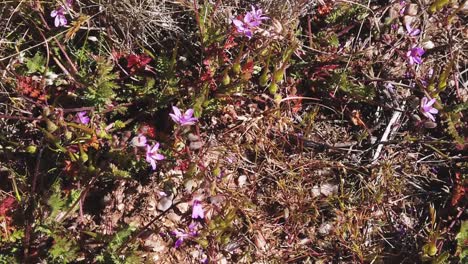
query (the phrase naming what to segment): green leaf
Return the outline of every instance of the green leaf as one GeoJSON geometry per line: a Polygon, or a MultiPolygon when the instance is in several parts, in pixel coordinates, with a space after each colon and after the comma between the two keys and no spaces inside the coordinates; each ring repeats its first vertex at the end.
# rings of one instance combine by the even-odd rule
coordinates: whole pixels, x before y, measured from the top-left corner
{"type": "Polygon", "coordinates": [[[91,86],[89,86],[85,93],[85,98],[92,102],[95,105],[100,105],[104,104],[109,103],[116,97],[115,89],[119,87],[115,81],[117,80],[118,76],[117,74],[112,72],[113,68],[112,61],[98,60],[97,71],[97,73],[91,86]]]}
{"type": "Polygon", "coordinates": [[[119,169],[117,166],[112,163],[110,163],[109,166],[111,169],[112,176],[120,178],[130,178],[131,176],[129,172],[124,170],[119,169]]]}
{"type": "Polygon", "coordinates": [[[26,66],[28,69],[28,73],[42,72],[44,70],[46,61],[44,57],[38,52],[37,52],[33,58],[31,58],[27,59],[26,66]]]}
{"type": "Polygon", "coordinates": [[[432,13],[434,13],[441,10],[447,5],[450,3],[450,0],[437,0],[429,7],[429,11],[432,13]]]}
{"type": "Polygon", "coordinates": [[[466,220],[464,221],[463,221],[461,225],[460,230],[456,237],[457,243],[457,249],[456,254],[459,255],[460,259],[460,263],[467,263],[468,259],[468,221],[466,220]]]}
{"type": "Polygon", "coordinates": [[[53,260],[59,260],[63,263],[69,263],[77,259],[77,253],[79,249],[76,242],[72,237],[64,235],[53,235],[54,241],[55,242],[52,247],[49,251],[49,255],[51,256],[53,260]]]}

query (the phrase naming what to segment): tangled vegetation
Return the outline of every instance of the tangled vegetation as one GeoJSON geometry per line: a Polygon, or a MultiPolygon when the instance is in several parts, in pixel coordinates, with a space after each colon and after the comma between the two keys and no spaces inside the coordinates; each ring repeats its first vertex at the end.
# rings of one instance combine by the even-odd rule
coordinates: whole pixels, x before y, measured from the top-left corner
{"type": "Polygon", "coordinates": [[[9,0],[0,2],[0,263],[465,263],[468,259],[467,185],[468,113],[468,2],[464,0],[382,1],[263,0],[255,1],[56,0],[9,0]]]}

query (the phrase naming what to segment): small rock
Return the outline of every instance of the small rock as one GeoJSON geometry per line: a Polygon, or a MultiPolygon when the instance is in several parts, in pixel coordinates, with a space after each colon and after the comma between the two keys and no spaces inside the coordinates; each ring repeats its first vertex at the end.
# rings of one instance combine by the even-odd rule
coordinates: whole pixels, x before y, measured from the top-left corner
{"type": "Polygon", "coordinates": [[[437,127],[437,124],[434,122],[430,121],[426,121],[425,123],[424,121],[424,127],[430,129],[437,127]]]}
{"type": "Polygon", "coordinates": [[[197,186],[196,182],[193,180],[189,180],[185,182],[184,186],[186,191],[190,193],[191,191],[192,193],[193,188],[197,186]]]}
{"type": "Polygon", "coordinates": [[[200,137],[199,136],[192,133],[189,133],[188,136],[189,141],[191,142],[200,141],[200,137]]]}
{"type": "Polygon", "coordinates": [[[187,203],[180,203],[176,205],[176,206],[181,213],[183,214],[187,212],[189,208],[189,204],[187,203]]]}
{"type": "Polygon", "coordinates": [[[244,186],[247,180],[247,176],[245,175],[240,175],[238,179],[238,185],[241,189],[244,186]]]}
{"type": "Polygon", "coordinates": [[[406,15],[415,16],[418,14],[418,5],[413,3],[409,4],[407,4],[405,8],[405,12],[404,12],[406,15]]]}
{"type": "Polygon", "coordinates": [[[424,41],[422,44],[422,46],[425,50],[429,50],[434,48],[435,46],[435,44],[430,40],[426,40],[428,41],[424,41]]]}
{"type": "Polygon", "coordinates": [[[320,187],[316,185],[312,188],[312,196],[315,198],[319,196],[320,196],[320,187]]]}
{"type": "Polygon", "coordinates": [[[162,197],[159,201],[157,207],[157,209],[161,211],[165,211],[169,209],[172,205],[172,197],[162,197]]]}
{"type": "Polygon", "coordinates": [[[196,142],[191,142],[189,146],[189,149],[192,150],[197,150],[201,148],[202,148],[203,144],[201,141],[194,141],[196,142]]]}
{"type": "Polygon", "coordinates": [[[325,196],[330,196],[332,194],[337,192],[338,190],[338,186],[336,185],[332,185],[328,183],[324,183],[320,188],[320,193],[324,195],[325,196]]]}
{"type": "Polygon", "coordinates": [[[319,234],[323,236],[328,235],[333,228],[331,224],[329,223],[323,223],[319,228],[318,230],[319,234]]]}

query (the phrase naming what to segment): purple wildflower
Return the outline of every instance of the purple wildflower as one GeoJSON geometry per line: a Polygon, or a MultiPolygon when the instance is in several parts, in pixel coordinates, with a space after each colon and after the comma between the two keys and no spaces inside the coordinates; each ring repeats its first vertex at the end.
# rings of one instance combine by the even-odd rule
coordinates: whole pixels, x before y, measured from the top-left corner
{"type": "Polygon", "coordinates": [[[408,51],[406,55],[408,59],[410,65],[417,64],[421,64],[422,62],[421,56],[426,52],[421,48],[419,47],[414,47],[409,50],[408,51]]]}
{"type": "Polygon", "coordinates": [[[232,21],[238,32],[243,34],[248,37],[246,38],[251,38],[256,27],[260,26],[262,24],[262,20],[270,19],[262,14],[263,13],[262,9],[260,9],[256,10],[254,6],[252,6],[252,11],[246,13],[243,19],[241,20],[237,19],[233,19],[232,21]]]}
{"type": "Polygon", "coordinates": [[[199,200],[195,200],[193,201],[192,214],[192,218],[195,219],[199,218],[202,219],[204,218],[204,211],[202,206],[199,200]]]}
{"type": "Polygon", "coordinates": [[[436,99],[435,98],[431,99],[426,97],[424,97],[421,99],[420,110],[424,116],[435,122],[435,117],[433,116],[439,112],[435,107],[434,109],[433,105],[436,101],[436,99]]]}
{"type": "Polygon", "coordinates": [[[405,27],[409,36],[414,37],[420,34],[421,30],[416,28],[412,28],[410,23],[407,23],[406,22],[405,27]]]}
{"type": "Polygon", "coordinates": [[[166,158],[161,154],[158,153],[159,147],[159,143],[157,143],[152,147],[151,148],[148,144],[146,147],[146,161],[151,164],[153,170],[157,169],[156,168],[156,161],[163,160],[166,158]]]}
{"type": "Polygon", "coordinates": [[[400,3],[399,3],[401,7],[400,11],[399,12],[400,15],[403,16],[406,8],[407,3],[405,2],[407,1],[400,1],[400,3]]]}
{"type": "Polygon", "coordinates": [[[183,231],[179,229],[171,232],[177,239],[174,246],[175,248],[179,248],[182,244],[185,239],[190,237],[190,235],[183,231]]]}
{"type": "Polygon", "coordinates": [[[171,234],[175,236],[177,239],[174,246],[175,248],[179,248],[181,246],[185,239],[196,237],[198,234],[198,227],[199,229],[198,223],[194,222],[192,222],[189,226],[189,232],[179,229],[177,229],[171,232],[171,234]]]}
{"type": "Polygon", "coordinates": [[[388,82],[384,84],[384,86],[390,93],[394,93],[394,88],[395,88],[393,84],[388,82]]]}
{"type": "Polygon", "coordinates": [[[194,110],[192,109],[188,109],[183,115],[181,112],[176,106],[172,106],[173,110],[174,113],[169,114],[170,116],[173,120],[175,122],[182,126],[187,126],[195,124],[195,123],[197,120],[197,118],[193,117],[194,110]]]}
{"type": "Polygon", "coordinates": [[[65,10],[62,6],[52,11],[50,15],[53,19],[55,16],[55,22],[54,20],[55,27],[58,27],[67,25],[68,22],[64,14],[65,10]]]}
{"type": "Polygon", "coordinates": [[[147,145],[147,140],[145,136],[141,134],[138,134],[140,135],[134,137],[131,141],[131,144],[136,147],[146,147],[147,145]]]}
{"type": "Polygon", "coordinates": [[[53,18],[55,17],[55,22],[54,20],[55,27],[58,27],[67,25],[68,22],[65,16],[66,10],[67,10],[72,7],[73,1],[74,0],[66,0],[65,5],[59,7],[51,12],[50,16],[53,18]]]}
{"type": "Polygon", "coordinates": [[[86,111],[82,111],[77,113],[75,118],[75,122],[86,125],[89,124],[90,120],[90,119],[87,115],[86,111]]]}

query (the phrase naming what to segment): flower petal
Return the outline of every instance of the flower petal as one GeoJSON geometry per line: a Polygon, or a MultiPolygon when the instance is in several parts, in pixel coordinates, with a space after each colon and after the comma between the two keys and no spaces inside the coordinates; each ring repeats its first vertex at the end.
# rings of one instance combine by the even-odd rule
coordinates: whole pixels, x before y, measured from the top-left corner
{"type": "Polygon", "coordinates": [[[180,117],[181,117],[182,114],[181,113],[180,109],[175,106],[172,107],[172,108],[175,115],[175,116],[180,117]]]}
{"type": "Polygon", "coordinates": [[[232,21],[235,26],[239,32],[241,32],[245,29],[244,24],[243,22],[237,19],[233,19],[232,21]]]}
{"type": "Polygon", "coordinates": [[[179,248],[182,244],[184,240],[182,237],[180,238],[178,238],[175,243],[174,247],[177,248],[179,248]]]}
{"type": "Polygon", "coordinates": [[[427,97],[423,97],[421,100],[421,108],[422,108],[427,104],[428,98],[427,97]]]}
{"type": "Polygon", "coordinates": [[[172,119],[175,123],[180,123],[180,117],[178,117],[175,115],[171,113],[169,114],[172,119]]]}
{"type": "Polygon", "coordinates": [[[152,167],[153,170],[156,170],[157,166],[156,165],[156,161],[153,159],[151,159],[150,163],[152,167]]]}
{"type": "Polygon", "coordinates": [[[413,29],[410,33],[411,36],[416,36],[420,34],[421,30],[419,29],[413,29]]]}
{"type": "Polygon", "coordinates": [[[153,157],[155,160],[164,160],[165,158],[165,156],[161,154],[157,153],[158,154],[154,154],[153,157]]]}
{"type": "Polygon", "coordinates": [[[184,117],[189,118],[191,118],[193,116],[194,110],[193,109],[189,109],[185,112],[184,117]]]}
{"type": "Polygon", "coordinates": [[[54,22],[55,27],[59,27],[60,25],[60,20],[59,16],[56,16],[54,22]]]}
{"type": "Polygon", "coordinates": [[[66,17],[62,15],[63,16],[56,16],[59,17],[61,27],[62,26],[63,26],[67,25],[67,21],[66,17]]]}
{"type": "Polygon", "coordinates": [[[426,106],[431,106],[437,101],[435,100],[437,99],[433,98],[427,102],[426,106]]]}

